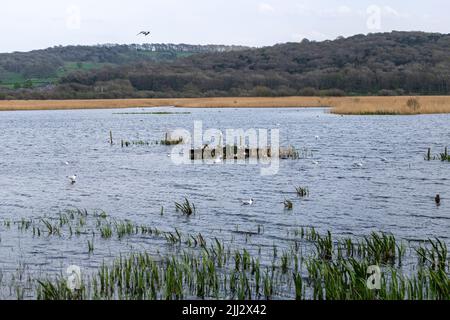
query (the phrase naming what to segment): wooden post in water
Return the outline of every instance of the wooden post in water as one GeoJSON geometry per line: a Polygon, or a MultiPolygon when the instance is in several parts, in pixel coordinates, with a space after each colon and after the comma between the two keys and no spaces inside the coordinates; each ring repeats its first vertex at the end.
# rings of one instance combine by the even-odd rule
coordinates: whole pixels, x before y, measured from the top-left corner
{"type": "Polygon", "coordinates": [[[113,145],[113,139],[112,132],[110,129],[110,144],[113,145]]]}
{"type": "Polygon", "coordinates": [[[428,148],[427,159],[429,162],[431,159],[431,148],[428,148]]]}

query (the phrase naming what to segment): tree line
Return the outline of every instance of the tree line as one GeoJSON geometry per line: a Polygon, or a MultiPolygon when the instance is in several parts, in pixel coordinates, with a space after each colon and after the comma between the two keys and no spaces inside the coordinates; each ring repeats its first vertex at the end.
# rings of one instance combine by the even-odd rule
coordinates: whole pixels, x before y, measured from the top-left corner
{"type": "Polygon", "coordinates": [[[34,98],[38,99],[160,97],[262,96],[319,95],[339,96],[344,95],[444,95],[450,94],[450,35],[446,34],[415,32],[393,32],[364,35],[357,35],[347,38],[339,38],[333,41],[314,42],[306,39],[299,43],[287,43],[268,47],[238,50],[227,52],[213,52],[190,55],[186,57],[163,61],[135,60],[116,65],[93,70],[72,72],[64,75],[54,85],[44,89],[24,89],[3,91],[3,98],[34,98]]]}

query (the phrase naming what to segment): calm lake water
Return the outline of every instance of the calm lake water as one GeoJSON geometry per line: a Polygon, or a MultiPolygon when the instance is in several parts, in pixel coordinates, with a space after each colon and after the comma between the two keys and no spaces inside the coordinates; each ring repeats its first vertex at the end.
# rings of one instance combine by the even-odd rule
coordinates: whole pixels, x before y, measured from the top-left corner
{"type": "MultiPolygon", "coordinates": [[[[145,111],[191,112],[187,114],[117,114],[121,112],[142,112],[142,109],[108,110],[0,112],[0,221],[55,216],[66,209],[105,210],[110,216],[173,231],[175,227],[185,233],[215,236],[240,246],[270,246],[284,242],[292,231],[302,226],[313,226],[324,232],[329,230],[338,235],[366,235],[373,231],[393,232],[399,239],[420,240],[438,236],[450,246],[450,164],[437,161],[423,161],[428,146],[437,154],[450,142],[450,115],[392,116],[340,116],[331,114],[325,109],[194,109],[152,108],[145,111]],[[114,139],[154,141],[162,139],[166,131],[182,127],[192,132],[194,120],[202,120],[204,129],[251,128],[280,128],[281,144],[306,150],[309,156],[296,160],[281,160],[278,175],[261,177],[259,165],[175,165],[168,156],[172,147],[157,145],[121,147],[119,143],[109,146],[109,129],[113,132],[114,139]],[[174,201],[181,202],[185,196],[195,203],[198,213],[188,219],[175,212],[174,201]],[[309,186],[310,197],[303,200],[296,198],[294,186],[309,186]],[[282,202],[290,198],[294,203],[293,211],[285,211],[282,202]],[[249,238],[235,231],[255,232],[260,228],[265,231],[249,238]],[[78,174],[78,183],[71,185],[66,176],[78,174]],[[241,200],[255,198],[253,206],[242,206],[241,200]],[[433,197],[441,193],[442,205],[437,208],[433,197]]],[[[86,237],[34,237],[29,233],[17,232],[17,227],[7,228],[0,222],[0,270],[3,276],[17,272],[18,267],[45,274],[63,273],[68,264],[77,264],[86,269],[96,267],[105,260],[133,250],[145,250],[154,253],[170,250],[165,242],[150,237],[117,241],[97,240],[93,254],[87,254],[86,237]]]]}

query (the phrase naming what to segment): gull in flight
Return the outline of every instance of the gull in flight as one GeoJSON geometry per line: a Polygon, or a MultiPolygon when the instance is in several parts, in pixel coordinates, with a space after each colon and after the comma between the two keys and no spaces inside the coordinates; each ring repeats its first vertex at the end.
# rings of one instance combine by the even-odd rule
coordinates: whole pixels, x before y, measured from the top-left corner
{"type": "Polygon", "coordinates": [[[68,176],[69,181],[70,179],[71,184],[75,184],[77,179],[77,175],[71,175],[73,176],[68,176]]]}
{"type": "Polygon", "coordinates": [[[254,203],[254,199],[252,197],[250,200],[246,200],[242,201],[242,205],[252,205],[254,203]]]}
{"type": "Polygon", "coordinates": [[[150,31],[142,31],[136,35],[138,35],[138,36],[142,34],[142,35],[146,36],[150,35],[150,31]]]}

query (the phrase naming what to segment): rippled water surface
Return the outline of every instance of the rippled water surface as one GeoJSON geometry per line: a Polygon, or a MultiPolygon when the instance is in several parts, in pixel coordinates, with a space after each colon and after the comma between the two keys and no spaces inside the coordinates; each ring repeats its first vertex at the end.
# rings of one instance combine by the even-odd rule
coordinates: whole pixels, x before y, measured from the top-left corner
{"type": "MultiPolygon", "coordinates": [[[[438,237],[449,243],[450,217],[450,164],[437,161],[423,161],[428,146],[437,154],[450,142],[450,115],[394,116],[340,116],[329,114],[326,109],[185,109],[157,108],[146,111],[191,112],[187,114],[118,114],[122,110],[0,112],[0,219],[18,220],[22,218],[52,216],[69,208],[102,209],[115,218],[156,226],[164,230],[178,229],[187,233],[219,236],[238,245],[250,242],[262,246],[269,246],[285,239],[290,231],[301,226],[313,226],[322,231],[329,230],[338,235],[364,235],[372,231],[392,232],[399,238],[414,240],[438,237]],[[194,120],[202,120],[204,129],[251,128],[280,128],[281,144],[308,150],[309,157],[281,161],[279,174],[272,176],[261,176],[259,165],[174,165],[168,155],[170,147],[155,145],[121,148],[119,143],[109,146],[109,129],[113,132],[114,139],[155,141],[161,139],[167,130],[182,128],[192,131],[194,120]],[[189,219],[174,211],[174,202],[182,200],[186,196],[195,203],[198,213],[189,219]],[[310,197],[304,200],[296,199],[294,186],[309,186],[310,197]],[[255,232],[259,227],[265,231],[249,239],[240,235],[236,230],[255,232]],[[282,202],[291,198],[295,203],[293,212],[284,211],[282,202]],[[241,206],[241,199],[255,198],[254,206],[241,206]],[[78,182],[71,186],[66,176],[78,174],[78,182]],[[433,198],[439,192],[442,197],[442,205],[437,208],[433,198]]],[[[162,241],[149,238],[131,241],[111,241],[97,244],[94,254],[87,255],[86,241],[75,238],[39,238],[9,230],[0,229],[0,269],[4,274],[21,264],[43,272],[60,272],[69,262],[92,268],[106,259],[127,251],[142,249],[154,252],[166,250],[162,241]]]]}

